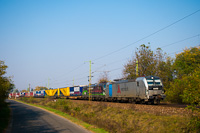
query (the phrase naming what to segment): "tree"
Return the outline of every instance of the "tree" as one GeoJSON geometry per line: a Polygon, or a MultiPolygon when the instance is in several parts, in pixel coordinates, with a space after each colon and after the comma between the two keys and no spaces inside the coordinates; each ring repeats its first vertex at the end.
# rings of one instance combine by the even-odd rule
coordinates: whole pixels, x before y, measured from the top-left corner
{"type": "Polygon", "coordinates": [[[153,75],[159,76],[161,79],[163,83],[165,91],[166,89],[167,91],[170,87],[170,82],[174,81],[173,80],[173,71],[174,73],[173,66],[173,59],[172,59],[165,54],[167,53],[163,53],[162,49],[161,48],[157,48],[155,53],[150,48],[150,47],[143,44],[135,51],[135,57],[133,57],[133,59],[128,61],[128,62],[124,67],[123,73],[125,79],[135,79],[137,78],[136,73],[136,61],[138,61],[138,76],[153,75]]]}
{"type": "Polygon", "coordinates": [[[176,58],[173,66],[177,73],[177,77],[180,78],[184,75],[189,75],[195,71],[196,69],[200,69],[200,65],[199,67],[200,61],[200,47],[192,47],[194,48],[185,49],[184,52],[181,53],[176,55],[176,58]]]}
{"type": "Polygon", "coordinates": [[[184,91],[183,89],[183,94],[181,96],[183,100],[183,102],[198,106],[200,106],[200,69],[196,70],[195,69],[194,73],[193,73],[189,76],[184,76],[182,77],[182,81],[185,82],[184,91]]]}
{"type": "Polygon", "coordinates": [[[19,90],[17,89],[13,89],[13,91],[11,92],[15,93],[19,93],[19,90]]]}
{"type": "Polygon", "coordinates": [[[49,90],[48,89],[47,87],[40,86],[36,86],[34,90],[33,91],[45,90],[49,90]]]}
{"type": "Polygon", "coordinates": [[[150,75],[154,75],[155,73],[155,61],[153,52],[150,48],[150,47],[143,44],[142,44],[139,49],[137,47],[137,51],[135,53],[135,58],[131,59],[133,60],[128,61],[128,63],[123,67],[125,67],[123,71],[124,77],[128,79],[135,79],[136,77],[136,61],[138,61],[138,74],[139,76],[150,75]]]}
{"type": "Polygon", "coordinates": [[[14,88],[14,85],[11,79],[7,77],[4,77],[5,72],[6,74],[6,69],[9,67],[5,65],[3,61],[0,61],[0,104],[4,103],[4,101],[7,97],[9,92],[14,88]]]}
{"type": "Polygon", "coordinates": [[[150,75],[154,75],[159,76],[162,80],[164,85],[168,87],[169,87],[169,80],[170,82],[173,78],[172,73],[173,75],[172,66],[172,59],[166,56],[165,52],[164,54],[161,48],[157,48],[156,52],[153,52],[150,48],[150,47],[143,44],[135,51],[135,57],[131,60],[129,60],[127,64],[124,66],[123,75],[124,73],[124,78],[129,79],[135,79],[137,78],[136,73],[136,61],[138,61],[138,76],[150,75]]]}
{"type": "Polygon", "coordinates": [[[25,90],[21,90],[21,92],[23,92],[27,93],[29,91],[25,90]]]}
{"type": "Polygon", "coordinates": [[[105,83],[109,82],[108,76],[107,72],[104,72],[100,77],[98,81],[98,83],[105,83]]]}
{"type": "Polygon", "coordinates": [[[156,68],[157,72],[156,70],[156,75],[160,77],[161,78],[164,85],[165,90],[169,89],[170,87],[170,82],[174,81],[173,80],[173,73],[174,71],[172,66],[173,64],[173,59],[172,59],[169,57],[168,57],[164,60],[159,62],[158,66],[156,68]]]}
{"type": "Polygon", "coordinates": [[[166,93],[167,95],[167,99],[172,102],[195,104],[200,104],[200,60],[200,47],[196,47],[192,48],[186,49],[181,53],[176,55],[176,58],[172,68],[176,70],[176,79],[170,83],[170,89],[168,89],[166,93]]]}

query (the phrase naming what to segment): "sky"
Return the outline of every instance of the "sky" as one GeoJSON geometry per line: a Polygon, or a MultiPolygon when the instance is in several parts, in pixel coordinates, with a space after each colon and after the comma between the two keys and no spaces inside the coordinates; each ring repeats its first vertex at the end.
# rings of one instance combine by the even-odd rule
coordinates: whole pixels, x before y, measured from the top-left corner
{"type": "Polygon", "coordinates": [[[96,83],[101,76],[106,72],[110,80],[122,78],[122,71],[125,64],[132,59],[137,48],[142,44],[149,45],[154,52],[159,47],[170,56],[174,58],[176,54],[182,51],[186,48],[194,47],[200,45],[200,0],[0,0],[0,60],[4,61],[8,67],[6,76],[11,76],[16,88],[20,90],[27,89],[30,83],[31,88],[38,86],[44,86],[52,88],[58,88],[76,85],[87,85],[89,73],[89,61],[91,60],[92,83],[96,83]]]}

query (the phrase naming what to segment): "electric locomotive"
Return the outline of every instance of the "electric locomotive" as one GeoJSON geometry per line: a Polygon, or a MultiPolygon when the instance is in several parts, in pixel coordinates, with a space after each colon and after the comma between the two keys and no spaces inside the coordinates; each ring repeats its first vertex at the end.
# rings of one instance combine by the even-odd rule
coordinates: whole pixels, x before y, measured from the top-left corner
{"type": "Polygon", "coordinates": [[[156,76],[147,76],[145,77],[138,77],[135,81],[131,80],[122,80],[114,82],[108,83],[107,82],[106,91],[106,100],[111,101],[126,101],[140,103],[159,104],[161,100],[163,100],[165,97],[163,86],[163,85],[160,78],[156,76]]]}

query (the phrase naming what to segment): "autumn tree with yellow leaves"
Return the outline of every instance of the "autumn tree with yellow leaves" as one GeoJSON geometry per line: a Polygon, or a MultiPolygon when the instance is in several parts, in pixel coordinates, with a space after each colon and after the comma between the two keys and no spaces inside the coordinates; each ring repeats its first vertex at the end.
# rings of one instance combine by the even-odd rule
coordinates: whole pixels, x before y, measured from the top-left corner
{"type": "Polygon", "coordinates": [[[173,82],[170,83],[170,89],[166,92],[168,100],[178,103],[187,103],[196,105],[200,105],[200,47],[192,47],[194,48],[185,49],[184,52],[181,53],[176,55],[176,57],[175,61],[173,65],[173,69],[175,70],[175,77],[176,77],[173,82]]]}

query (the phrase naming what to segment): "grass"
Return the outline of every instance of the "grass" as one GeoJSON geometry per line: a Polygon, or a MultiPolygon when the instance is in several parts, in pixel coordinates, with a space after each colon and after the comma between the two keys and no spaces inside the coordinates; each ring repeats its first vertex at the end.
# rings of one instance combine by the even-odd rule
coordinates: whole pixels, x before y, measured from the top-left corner
{"type": "Polygon", "coordinates": [[[55,101],[51,99],[47,98],[40,100],[32,98],[22,98],[21,100],[31,103],[34,103],[35,106],[41,107],[56,113],[62,116],[67,118],[76,123],[83,126],[88,129],[94,132],[99,132],[99,133],[108,131],[109,132],[118,133],[145,132],[167,132],[165,133],[172,132],[198,132],[199,128],[198,124],[200,119],[193,119],[197,117],[192,117],[188,115],[168,115],[148,113],[142,111],[138,111],[134,109],[134,104],[132,108],[123,109],[121,108],[108,106],[105,102],[93,103],[95,102],[74,102],[70,100],[62,99],[58,99],[55,101]]]}
{"type": "Polygon", "coordinates": [[[3,132],[7,127],[9,123],[10,113],[10,109],[8,105],[8,103],[0,103],[0,132],[3,132]]]}

